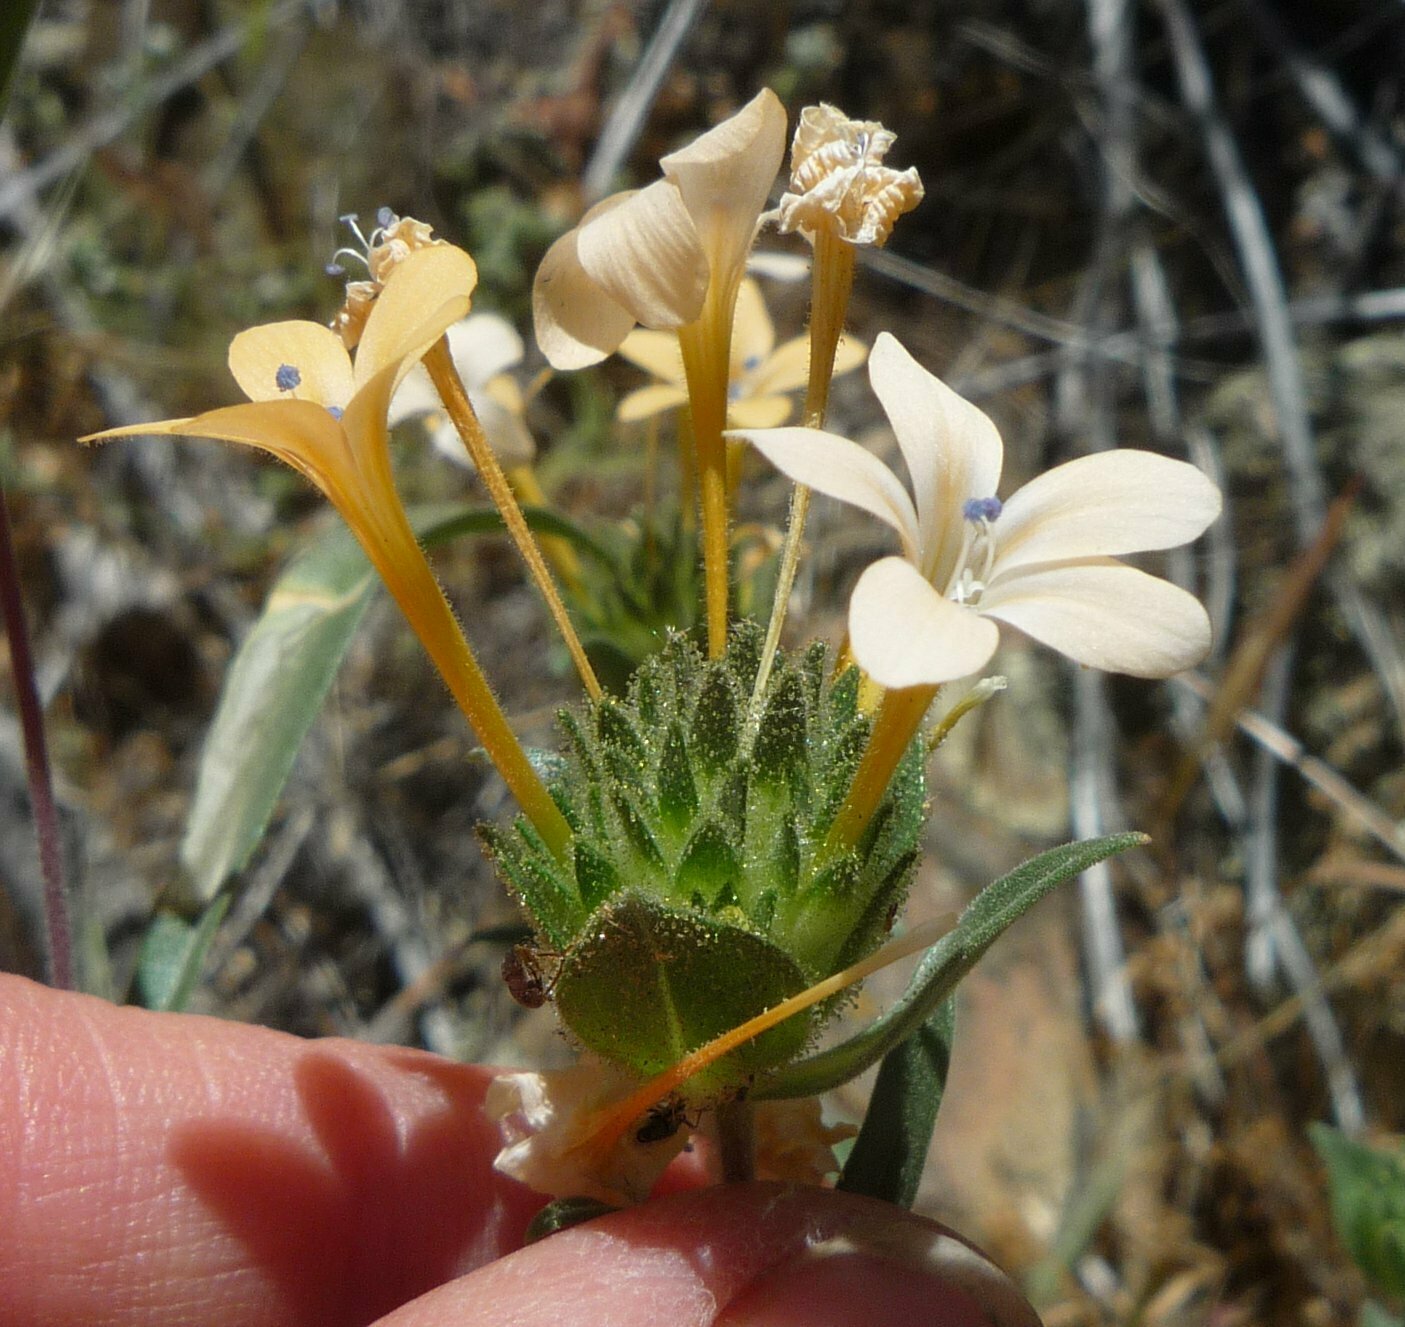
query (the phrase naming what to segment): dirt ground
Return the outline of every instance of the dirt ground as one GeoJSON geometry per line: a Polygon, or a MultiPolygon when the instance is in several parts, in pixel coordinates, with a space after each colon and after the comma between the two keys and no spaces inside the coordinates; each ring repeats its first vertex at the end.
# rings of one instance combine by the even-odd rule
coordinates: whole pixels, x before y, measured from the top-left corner
{"type": "MultiPolygon", "coordinates": [[[[646,183],[659,156],[771,85],[792,112],[821,99],[897,132],[890,163],[920,169],[927,199],[859,269],[851,327],[866,342],[885,329],[993,415],[1007,443],[1007,487],[1062,459],[1112,445],[1146,446],[1200,464],[1225,487],[1228,514],[1203,541],[1161,565],[1208,603],[1217,644],[1195,676],[1156,684],[1088,674],[1015,644],[1000,657],[1011,690],[961,727],[933,765],[935,816],[912,915],[943,910],[1031,852],[1071,837],[1144,827],[1155,842],[1039,906],[966,983],[956,1061],[919,1207],[954,1223],[1022,1277],[1050,1327],[1120,1323],[1322,1327],[1356,1320],[1365,1285],[1331,1231],[1324,1174],[1304,1130],[1320,1119],[1376,1139],[1405,1133],[1405,215],[1405,9],[1389,0],[1324,5],[1250,0],[973,0],[705,5],[633,119],[625,95],[668,6],[653,3],[359,0],[320,3],[55,0],[31,33],[0,140],[0,441],[59,792],[86,986],[125,999],[153,914],[183,898],[178,852],[202,746],[227,665],[281,567],[325,517],[321,501],[289,472],[218,444],[152,440],[87,451],[77,435],[236,401],[223,361],[230,336],[254,322],[332,315],[339,290],[322,268],[347,235],[339,214],[412,213],[473,252],[481,273],[477,302],[527,327],[531,273],[546,246],[590,201],[581,178],[646,183]],[[1354,483],[1356,498],[1330,547],[1321,541],[1328,506],[1354,483]]],[[[359,632],[210,954],[193,1007],[293,1030],[412,1042],[461,1057],[539,1063],[568,1055],[544,1012],[522,1017],[496,976],[503,947],[479,936],[518,919],[477,847],[474,823],[508,815],[508,800],[391,603],[377,600],[359,632]]],[[[529,742],[548,745],[554,708],[575,695],[565,658],[505,545],[463,539],[434,556],[489,674],[529,742]]],[[[542,483],[564,511],[587,522],[625,518],[643,493],[646,447],[612,427],[614,401],[640,377],[614,364],[545,386],[530,407],[542,483]]],[[[0,723],[0,969],[40,972],[39,890],[16,725],[0,723]]],[[[878,526],[820,502],[791,629],[838,636],[846,593],[865,558],[889,549],[878,526]]],[[[472,480],[411,439],[396,457],[405,493],[418,500],[474,498],[472,480]]],[[[859,373],[837,384],[830,426],[886,447],[877,406],[859,373]]],[[[743,519],[771,529],[783,523],[784,489],[759,467],[743,486],[743,519]]],[[[767,286],[781,339],[803,330],[804,286],[767,286]]],[[[524,382],[544,363],[530,340],[524,382]]]]}

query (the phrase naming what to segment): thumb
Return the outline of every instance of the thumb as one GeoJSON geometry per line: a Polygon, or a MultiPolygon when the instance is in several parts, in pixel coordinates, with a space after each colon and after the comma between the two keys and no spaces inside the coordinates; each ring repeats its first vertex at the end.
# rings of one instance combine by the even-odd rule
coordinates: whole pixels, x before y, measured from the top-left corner
{"type": "Polygon", "coordinates": [[[937,1224],[875,1200],[814,1188],[751,1183],[696,1191],[632,1208],[565,1230],[428,1293],[381,1321],[377,1327],[440,1327],[447,1322],[483,1322],[499,1327],[639,1327],[664,1322],[682,1327],[856,1327],[882,1323],[903,1327],[1039,1327],[1039,1320],[1012,1282],[980,1253],[937,1224]]]}

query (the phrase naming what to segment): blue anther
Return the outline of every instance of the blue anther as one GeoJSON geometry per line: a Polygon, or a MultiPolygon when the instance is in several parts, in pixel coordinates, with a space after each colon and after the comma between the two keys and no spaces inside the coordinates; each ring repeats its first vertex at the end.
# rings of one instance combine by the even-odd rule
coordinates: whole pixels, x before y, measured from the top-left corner
{"type": "Polygon", "coordinates": [[[1004,505],[996,496],[969,499],[963,504],[962,511],[965,520],[973,522],[994,522],[1000,515],[1004,505]]]}
{"type": "Polygon", "coordinates": [[[327,411],[331,415],[333,419],[340,421],[343,416],[343,411],[340,407],[332,405],[326,407],[327,411]]]}
{"type": "Polygon", "coordinates": [[[301,382],[301,374],[295,366],[287,364],[281,364],[277,370],[275,376],[276,386],[280,392],[290,392],[299,386],[301,382]]]}
{"type": "Polygon", "coordinates": [[[395,223],[397,219],[396,213],[389,206],[383,206],[377,210],[377,223],[380,228],[387,229],[395,223]]]}

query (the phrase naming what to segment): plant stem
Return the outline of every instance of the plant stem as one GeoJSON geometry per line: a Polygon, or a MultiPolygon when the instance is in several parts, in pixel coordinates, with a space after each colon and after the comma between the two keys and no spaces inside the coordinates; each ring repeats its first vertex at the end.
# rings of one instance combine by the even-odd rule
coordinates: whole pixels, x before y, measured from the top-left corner
{"type": "Polygon", "coordinates": [[[939,688],[935,686],[920,686],[885,692],[876,717],[866,750],[845,801],[830,828],[824,845],[827,853],[843,852],[857,844],[885,794],[893,774],[915,735],[939,688]]]}
{"type": "Polygon", "coordinates": [[[725,651],[727,640],[729,586],[729,546],[726,450],[724,441],[730,368],[731,321],[735,303],[735,283],[730,291],[720,292],[710,287],[701,317],[678,330],[690,401],[690,414],[696,452],[702,527],[709,658],[720,658],[725,651]]]}
{"type": "Polygon", "coordinates": [[[443,403],[523,559],[565,643],[585,689],[592,699],[600,698],[602,690],[570,619],[544,558],[522,515],[521,508],[474,412],[454,365],[446,338],[441,338],[424,357],[424,364],[443,403]]]}
{"type": "Polygon", "coordinates": [[[751,1182],[755,1177],[755,1107],[747,1100],[734,1100],[719,1104],[716,1109],[716,1131],[723,1183],[751,1182]]]}
{"type": "MultiPolygon", "coordinates": [[[[837,347],[843,329],[853,281],[855,258],[854,246],[840,239],[835,229],[827,227],[815,233],[812,269],[812,290],[809,338],[810,361],[804,415],[804,426],[819,429],[824,424],[837,347]]],[[[773,603],[751,703],[752,713],[759,719],[760,708],[779,643],[795,579],[811,493],[809,487],[798,483],[792,491],[788,522],[773,603]]]]}
{"type": "Polygon", "coordinates": [[[0,604],[9,646],[15,691],[25,750],[27,780],[34,822],[43,887],[43,906],[47,934],[50,983],[59,989],[75,989],[72,926],[63,867],[61,833],[52,788],[42,709],[36,686],[32,654],[20,587],[7,502],[0,484],[0,604]]]}

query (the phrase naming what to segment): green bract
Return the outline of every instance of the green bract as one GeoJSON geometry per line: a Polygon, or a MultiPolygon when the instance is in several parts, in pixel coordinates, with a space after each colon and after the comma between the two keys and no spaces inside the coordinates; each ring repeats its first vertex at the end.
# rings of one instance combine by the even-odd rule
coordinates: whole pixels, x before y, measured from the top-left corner
{"type": "MultiPolygon", "coordinates": [[[[858,708],[858,672],[851,668],[836,677],[823,644],[776,661],[757,717],[748,715],[758,664],[760,632],[746,623],[735,630],[724,658],[709,663],[687,639],[677,636],[636,671],[626,695],[561,713],[566,750],[547,781],[574,834],[569,857],[557,860],[523,818],[509,832],[485,827],[484,837],[507,883],[531,915],[543,953],[561,956],[552,991],[563,1022],[586,1047],[647,1077],[695,1048],[872,951],[884,937],[910,882],[926,812],[921,743],[914,741],[860,844],[842,852],[825,847],[826,834],[852,783],[871,725],[858,708]]],[[[692,1091],[727,1092],[798,1055],[833,1005],[783,1023],[713,1066],[692,1091]]]]}

